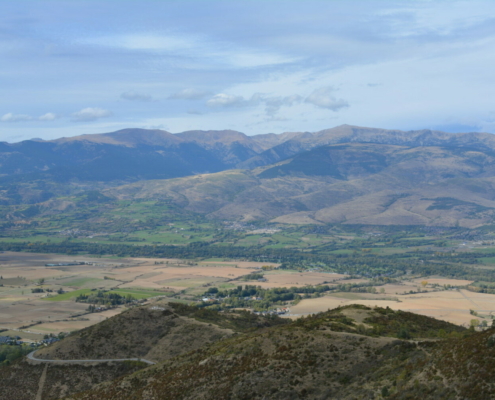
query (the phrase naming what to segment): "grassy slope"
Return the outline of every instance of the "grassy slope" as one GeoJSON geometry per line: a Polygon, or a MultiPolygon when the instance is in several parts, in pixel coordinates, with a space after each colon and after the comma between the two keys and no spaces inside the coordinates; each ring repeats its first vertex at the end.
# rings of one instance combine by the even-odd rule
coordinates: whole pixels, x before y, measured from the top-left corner
{"type": "Polygon", "coordinates": [[[172,198],[175,203],[186,206],[190,210],[206,213],[221,219],[266,219],[275,218],[279,222],[307,223],[312,219],[327,223],[347,223],[415,225],[419,224],[446,225],[477,226],[493,219],[495,205],[492,201],[493,185],[492,178],[480,177],[484,170],[482,164],[492,165],[495,159],[489,154],[436,147],[423,147],[411,149],[406,147],[356,143],[352,144],[327,146],[299,155],[284,162],[249,172],[233,171],[177,179],[172,181],[155,181],[148,183],[140,183],[114,189],[108,193],[121,198],[152,198],[159,195],[172,198]],[[335,174],[328,174],[331,168],[338,170],[335,174]]]}
{"type": "MultiPolygon", "coordinates": [[[[123,375],[127,375],[140,369],[148,364],[136,362],[126,362],[124,363],[109,363],[89,366],[79,365],[50,365],[47,370],[46,378],[42,398],[44,400],[53,400],[63,398],[77,392],[87,390],[100,383],[113,380],[123,375]]],[[[45,366],[40,364],[36,365],[30,364],[26,361],[22,360],[9,367],[0,368],[0,400],[31,400],[35,399],[39,388],[39,383],[41,375],[45,366]]]]}
{"type": "MultiPolygon", "coordinates": [[[[322,399],[338,398],[343,399],[380,398],[384,386],[393,398],[414,398],[418,394],[424,398],[454,398],[458,377],[455,372],[447,385],[442,385],[439,371],[424,377],[423,366],[437,362],[431,353],[447,348],[451,342],[423,342],[417,343],[384,337],[370,337],[350,333],[355,329],[356,321],[349,317],[353,312],[364,311],[364,319],[383,315],[383,309],[373,309],[351,306],[319,314],[290,323],[229,338],[110,383],[103,384],[99,389],[73,397],[78,400],[133,399],[153,398],[158,399],[322,399]],[[411,384],[413,377],[418,380],[417,384],[411,384]]],[[[462,332],[462,328],[454,329],[452,325],[407,313],[401,313],[385,310],[388,321],[378,318],[373,325],[387,327],[390,321],[411,322],[421,336],[436,329],[450,328],[462,332]]],[[[472,340],[470,336],[458,339],[454,343],[463,343],[472,340]]]]}
{"type": "Polygon", "coordinates": [[[160,308],[152,310],[152,306],[135,307],[100,323],[84,329],[49,347],[40,350],[36,353],[39,358],[52,359],[86,359],[131,358],[139,357],[156,361],[160,361],[200,348],[206,344],[215,342],[230,336],[235,332],[242,332],[284,322],[284,320],[256,316],[250,313],[242,313],[222,314],[209,310],[204,310],[178,303],[174,303],[170,306],[163,302],[157,302],[153,305],[160,308]]]}

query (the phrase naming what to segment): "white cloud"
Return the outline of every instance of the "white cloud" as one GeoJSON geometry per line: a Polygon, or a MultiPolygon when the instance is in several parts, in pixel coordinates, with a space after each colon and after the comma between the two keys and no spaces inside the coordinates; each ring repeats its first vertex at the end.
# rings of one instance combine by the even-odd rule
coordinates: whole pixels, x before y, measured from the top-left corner
{"type": "Polygon", "coordinates": [[[301,102],[303,98],[295,93],[294,95],[285,96],[285,97],[281,96],[271,97],[265,98],[264,101],[266,106],[265,111],[267,115],[273,116],[279,111],[282,106],[292,107],[293,105],[301,102]]]}
{"type": "Polygon", "coordinates": [[[80,43],[105,47],[159,54],[165,54],[183,57],[188,60],[195,58],[201,59],[202,65],[221,65],[236,68],[251,68],[292,63],[301,59],[277,52],[262,50],[255,47],[241,46],[228,40],[217,41],[204,35],[183,34],[179,35],[143,32],[134,34],[110,35],[88,38],[79,41],[80,43]]]}
{"type": "Polygon", "coordinates": [[[207,101],[207,106],[212,107],[239,107],[256,106],[261,104],[265,104],[265,113],[273,118],[276,115],[282,106],[290,107],[303,101],[303,98],[297,94],[295,94],[284,96],[267,96],[266,94],[257,92],[247,99],[242,96],[222,93],[216,95],[207,101]]]}
{"type": "Polygon", "coordinates": [[[98,108],[93,108],[89,107],[72,114],[72,120],[78,122],[94,121],[99,119],[108,117],[113,114],[109,111],[104,109],[98,108]]]}
{"type": "Polygon", "coordinates": [[[157,51],[174,51],[187,49],[194,45],[195,39],[191,37],[183,37],[143,33],[141,34],[132,34],[105,36],[96,38],[91,38],[83,40],[83,43],[105,46],[122,48],[130,50],[157,51]]]}
{"type": "Polygon", "coordinates": [[[334,89],[331,87],[322,87],[324,88],[315,89],[305,100],[306,103],[309,103],[321,108],[329,109],[335,112],[342,108],[349,107],[349,105],[346,101],[342,99],[338,99],[333,96],[334,89]]]}
{"type": "Polygon", "coordinates": [[[141,93],[133,91],[129,91],[121,94],[120,97],[123,99],[133,101],[138,101],[147,102],[152,101],[152,96],[148,94],[141,93]]]}
{"type": "Polygon", "coordinates": [[[205,103],[210,107],[238,107],[247,105],[248,101],[242,96],[231,95],[229,94],[221,93],[214,96],[205,103]]]}
{"type": "Polygon", "coordinates": [[[33,119],[31,116],[23,114],[18,114],[8,113],[3,115],[0,119],[0,121],[5,122],[18,122],[29,121],[33,119]]]}
{"type": "Polygon", "coordinates": [[[299,61],[299,58],[286,56],[281,54],[257,51],[241,50],[233,50],[229,51],[219,52],[218,55],[223,58],[234,67],[245,68],[263,67],[264,66],[285,64],[292,63],[299,61]]]}
{"type": "Polygon", "coordinates": [[[191,88],[186,88],[169,96],[170,99],[172,99],[195,100],[204,98],[208,93],[208,92],[195,89],[191,88]]]}
{"type": "Polygon", "coordinates": [[[52,121],[58,118],[58,116],[56,114],[52,113],[49,112],[39,117],[38,120],[43,121],[52,121]]]}

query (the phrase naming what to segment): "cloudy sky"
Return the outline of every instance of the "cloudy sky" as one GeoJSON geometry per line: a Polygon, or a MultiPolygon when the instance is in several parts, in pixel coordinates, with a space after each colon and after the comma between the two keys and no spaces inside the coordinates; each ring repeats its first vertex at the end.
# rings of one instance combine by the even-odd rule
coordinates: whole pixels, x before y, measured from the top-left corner
{"type": "Polygon", "coordinates": [[[216,1],[212,0],[180,1],[76,1],[0,0],[0,140],[12,142],[37,137],[46,139],[90,133],[108,132],[128,127],[157,128],[177,132],[194,129],[234,129],[249,134],[291,131],[315,131],[343,124],[410,130],[426,128],[453,132],[468,131],[495,132],[495,1],[371,1],[289,1],[216,1]]]}

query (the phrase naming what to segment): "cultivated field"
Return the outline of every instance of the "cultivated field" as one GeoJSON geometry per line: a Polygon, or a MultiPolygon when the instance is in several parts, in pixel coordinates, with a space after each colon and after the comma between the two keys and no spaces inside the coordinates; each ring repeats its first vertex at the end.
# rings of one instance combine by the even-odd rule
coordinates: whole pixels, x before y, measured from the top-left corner
{"type": "MultiPolygon", "coordinates": [[[[208,261],[198,262],[174,259],[116,258],[108,257],[104,258],[56,255],[17,253],[0,253],[0,299],[0,329],[16,330],[19,336],[29,340],[38,335],[72,331],[91,325],[122,311],[123,306],[97,313],[87,313],[88,304],[74,301],[77,296],[101,289],[124,295],[130,295],[137,299],[150,298],[159,296],[175,301],[187,301],[201,295],[210,287],[227,289],[242,285],[256,285],[267,289],[281,287],[301,287],[312,285],[362,284],[367,279],[346,279],[345,275],[320,272],[301,272],[286,270],[272,270],[264,272],[264,281],[243,279],[247,275],[262,272],[261,266],[276,264],[239,261],[208,261]],[[78,262],[83,265],[56,265],[46,266],[46,264],[70,264],[78,262]],[[44,293],[32,293],[32,289],[43,289],[44,293]],[[64,294],[56,294],[61,289],[64,294]]],[[[459,324],[469,323],[474,317],[469,310],[477,312],[480,320],[490,318],[495,309],[495,295],[476,293],[465,290],[451,289],[445,285],[458,286],[468,285],[471,281],[432,277],[407,280],[377,287],[375,293],[336,292],[319,298],[305,299],[291,308],[291,317],[309,314],[352,303],[374,306],[390,307],[430,316],[459,324]]]]}
{"type": "Polygon", "coordinates": [[[351,304],[360,304],[372,307],[376,306],[383,307],[389,307],[395,310],[408,311],[423,315],[429,316],[457,324],[468,324],[472,319],[476,318],[481,321],[486,317],[490,318],[488,322],[491,326],[491,315],[495,313],[495,295],[471,292],[466,290],[432,291],[425,293],[392,296],[349,293],[351,298],[339,297],[330,295],[314,299],[306,299],[291,308],[291,318],[327,310],[340,306],[351,304]],[[470,310],[477,312],[481,317],[476,317],[471,314],[470,310]]]}
{"type": "MultiPolygon", "coordinates": [[[[7,329],[28,340],[32,340],[37,335],[72,331],[91,325],[122,311],[123,306],[97,313],[87,313],[88,304],[74,301],[77,296],[101,289],[108,290],[123,295],[129,294],[137,299],[160,296],[180,301],[183,296],[202,294],[209,286],[227,288],[239,284],[247,284],[251,282],[237,281],[241,276],[257,272],[262,265],[276,265],[268,263],[208,261],[199,263],[174,259],[125,259],[54,255],[4,252],[0,254],[0,298],[0,329],[7,329]],[[54,265],[49,266],[45,264],[74,264],[83,263],[85,265],[54,265]],[[32,293],[32,289],[43,289],[44,293],[32,293]],[[56,294],[59,289],[63,290],[64,294],[56,294]]],[[[301,285],[314,282],[309,277],[306,283],[301,278],[301,285]]],[[[323,280],[318,278],[314,283],[323,280]]]]}

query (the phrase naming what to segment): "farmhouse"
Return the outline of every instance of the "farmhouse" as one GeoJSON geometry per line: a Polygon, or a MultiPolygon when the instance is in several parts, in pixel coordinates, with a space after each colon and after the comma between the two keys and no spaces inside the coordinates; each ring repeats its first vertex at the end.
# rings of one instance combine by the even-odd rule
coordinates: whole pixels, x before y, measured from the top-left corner
{"type": "Polygon", "coordinates": [[[12,340],[13,339],[8,336],[0,336],[0,345],[5,344],[9,344],[12,340]]]}

